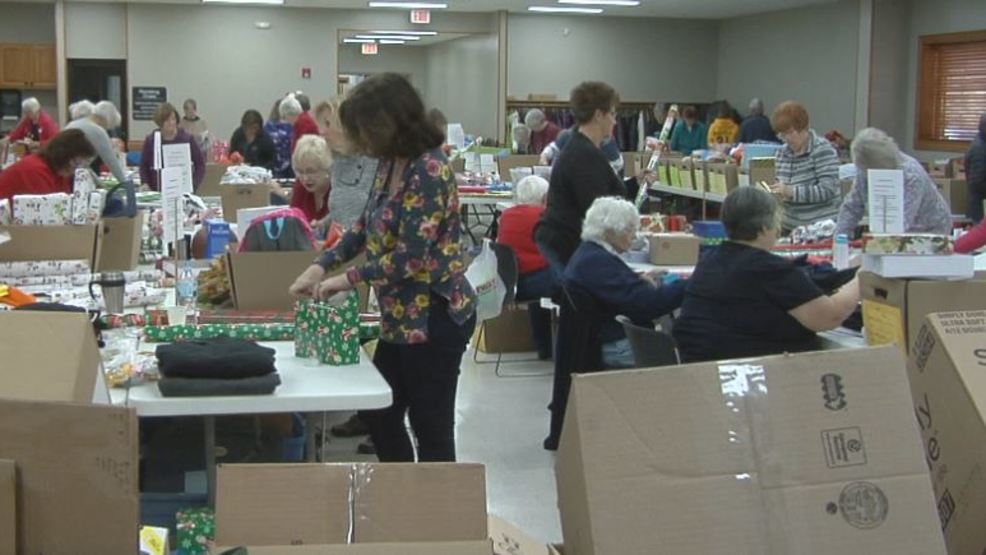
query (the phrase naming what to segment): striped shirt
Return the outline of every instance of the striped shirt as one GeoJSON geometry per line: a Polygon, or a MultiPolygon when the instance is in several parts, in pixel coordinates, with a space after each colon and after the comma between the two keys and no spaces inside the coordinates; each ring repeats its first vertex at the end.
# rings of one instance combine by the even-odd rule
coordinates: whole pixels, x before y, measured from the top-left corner
{"type": "MultiPolygon", "coordinates": [[[[925,233],[948,234],[952,227],[950,208],[936,188],[934,183],[917,160],[909,156],[901,154],[904,177],[904,213],[905,233],[925,233]]],[[[846,234],[851,236],[865,212],[868,193],[866,172],[857,172],[852,190],[843,203],[839,215],[836,234],[846,234]]]]}
{"type": "Polygon", "coordinates": [[[836,218],[841,204],[841,190],[838,180],[839,159],[836,151],[824,137],[819,137],[814,130],[809,130],[808,142],[806,151],[796,155],[789,146],[785,145],[778,153],[776,161],[776,177],[778,181],[793,188],[793,198],[785,200],[783,225],[784,231],[789,231],[799,226],[808,225],[817,221],[836,218]]]}

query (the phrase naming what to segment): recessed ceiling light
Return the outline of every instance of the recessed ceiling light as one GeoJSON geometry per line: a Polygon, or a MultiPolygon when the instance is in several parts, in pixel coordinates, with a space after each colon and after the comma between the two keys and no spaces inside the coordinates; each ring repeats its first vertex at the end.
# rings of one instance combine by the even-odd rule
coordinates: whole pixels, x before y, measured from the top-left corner
{"type": "Polygon", "coordinates": [[[390,30],[375,30],[370,32],[375,34],[396,35],[401,35],[424,36],[435,36],[439,33],[435,31],[419,31],[397,30],[398,31],[390,30]]]}
{"type": "Polygon", "coordinates": [[[572,13],[595,14],[603,13],[603,9],[597,8],[561,7],[556,6],[532,6],[527,9],[532,12],[551,13],[572,13]]]}
{"type": "Polygon", "coordinates": [[[283,5],[285,0],[202,0],[203,3],[219,3],[238,4],[271,5],[283,5]]]}
{"type": "Polygon", "coordinates": [[[445,3],[417,2],[385,1],[369,1],[368,6],[372,8],[390,8],[413,9],[445,9],[449,6],[445,3]]]}
{"type": "Polygon", "coordinates": [[[635,0],[558,0],[560,4],[588,5],[609,6],[639,6],[641,1],[635,0]]]}
{"type": "Polygon", "coordinates": [[[345,38],[342,42],[349,44],[363,44],[374,43],[375,41],[371,39],[363,39],[349,38],[345,38]]]}
{"type": "Polygon", "coordinates": [[[383,39],[394,40],[417,41],[421,40],[421,37],[415,36],[393,35],[367,34],[362,34],[358,35],[355,35],[355,38],[364,39],[369,39],[378,40],[383,39]]]}
{"type": "Polygon", "coordinates": [[[402,40],[383,39],[378,41],[380,43],[378,44],[387,45],[401,45],[406,44],[406,41],[402,40]]]}

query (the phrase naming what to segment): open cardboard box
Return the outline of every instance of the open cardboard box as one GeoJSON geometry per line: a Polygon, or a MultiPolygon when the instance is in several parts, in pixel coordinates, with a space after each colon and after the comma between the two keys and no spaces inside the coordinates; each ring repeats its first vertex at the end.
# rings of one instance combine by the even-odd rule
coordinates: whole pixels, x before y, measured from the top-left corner
{"type": "Polygon", "coordinates": [[[532,540],[504,522],[486,517],[485,467],[475,464],[396,464],[358,463],[354,464],[281,464],[221,465],[217,474],[216,543],[223,546],[250,545],[250,553],[287,553],[389,555],[408,554],[473,555],[545,555],[547,546],[532,540]]]}
{"type": "Polygon", "coordinates": [[[708,163],[707,170],[708,181],[707,192],[724,196],[737,187],[739,182],[738,169],[736,165],[724,163],[708,163]]]}
{"type": "Polygon", "coordinates": [[[691,234],[683,233],[655,233],[646,235],[649,244],[650,260],[652,264],[664,266],[691,266],[697,264],[701,239],[691,234]]]}
{"type": "Polygon", "coordinates": [[[773,184],[776,180],[775,158],[753,158],[749,160],[749,167],[748,171],[751,186],[763,182],[769,185],[773,184]]]}
{"type": "Polygon", "coordinates": [[[584,555],[769,553],[812,555],[843,553],[944,555],[945,549],[901,353],[890,346],[706,363],[652,369],[574,375],[557,459],[556,476],[566,555],[584,555]]]}
{"type": "Polygon", "coordinates": [[[694,177],[693,166],[690,160],[681,159],[673,162],[674,166],[678,169],[680,187],[684,189],[694,190],[694,177]]]}
{"type": "MultiPolygon", "coordinates": [[[[226,184],[219,187],[224,219],[228,222],[237,223],[237,211],[246,208],[258,208],[270,205],[270,186],[266,184],[226,184]]],[[[242,229],[241,233],[246,231],[242,229]]]]}
{"type": "Polygon", "coordinates": [[[223,164],[207,163],[203,178],[195,194],[200,197],[217,197],[221,196],[221,190],[220,185],[222,178],[225,174],[227,166],[223,164]]]}
{"type": "Polygon", "coordinates": [[[540,164],[540,155],[521,155],[513,154],[498,159],[497,163],[499,174],[502,179],[510,179],[510,169],[525,167],[530,168],[540,164]]]}
{"type": "Polygon", "coordinates": [[[91,267],[95,267],[100,255],[102,232],[102,226],[97,224],[90,225],[46,226],[0,226],[0,232],[10,233],[10,241],[0,244],[0,262],[13,261],[63,260],[88,260],[91,267]]]}
{"type": "MultiPolygon", "coordinates": [[[[270,310],[289,311],[294,309],[296,299],[289,294],[288,289],[298,276],[314,263],[319,254],[315,251],[291,251],[287,252],[261,252],[227,253],[227,264],[234,302],[237,310],[270,310]]],[[[327,277],[345,272],[350,267],[365,261],[365,257],[361,255],[341,268],[327,274],[327,277]]],[[[359,284],[356,289],[360,295],[360,310],[364,310],[367,302],[367,288],[359,284]]]]}
{"type": "Polygon", "coordinates": [[[0,463],[0,555],[16,555],[17,541],[16,527],[17,509],[16,484],[16,466],[14,460],[2,459],[0,463]]]}
{"type": "Polygon", "coordinates": [[[98,260],[95,267],[97,272],[112,271],[129,271],[137,268],[141,247],[143,227],[147,213],[139,210],[135,218],[106,218],[101,221],[103,236],[98,260]]]}
{"type": "Polygon", "coordinates": [[[529,352],[535,350],[531,332],[527,306],[506,306],[499,316],[485,321],[477,325],[473,337],[474,346],[483,353],[512,353],[529,352]]]}
{"type": "Polygon", "coordinates": [[[908,367],[914,410],[923,438],[925,455],[936,497],[936,503],[949,554],[978,554],[986,551],[986,478],[982,469],[986,466],[986,377],[982,370],[984,362],[983,339],[986,335],[986,310],[964,310],[927,315],[913,342],[908,367]]]}

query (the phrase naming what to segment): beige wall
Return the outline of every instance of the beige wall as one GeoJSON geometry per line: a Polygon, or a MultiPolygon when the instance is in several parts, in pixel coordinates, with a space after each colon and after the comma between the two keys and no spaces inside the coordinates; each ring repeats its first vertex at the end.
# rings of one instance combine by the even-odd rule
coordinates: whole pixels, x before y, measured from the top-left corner
{"type": "Polygon", "coordinates": [[[361,55],[360,44],[343,44],[338,46],[338,66],[340,74],[371,74],[387,72],[394,72],[410,76],[411,82],[423,95],[425,94],[427,47],[392,45],[380,45],[378,55],[361,55]]]}
{"type": "Polygon", "coordinates": [[[497,117],[497,39],[495,35],[487,34],[460,38],[427,47],[426,104],[442,110],[449,122],[462,123],[467,134],[495,139],[498,126],[497,117]]]}
{"type": "Polygon", "coordinates": [[[126,4],[106,3],[66,3],[65,8],[66,57],[70,59],[127,59],[126,25],[127,9],[126,4]]]}
{"type": "Polygon", "coordinates": [[[572,88],[583,80],[600,80],[611,84],[625,101],[651,101],[672,99],[697,102],[714,100],[716,86],[717,56],[717,23],[713,21],[602,17],[566,17],[511,14],[508,18],[508,72],[507,94],[525,100],[530,92],[554,94],[560,99],[567,99],[572,88]]]}
{"type": "Polygon", "coordinates": [[[53,4],[37,3],[6,3],[0,3],[0,42],[25,43],[55,43],[55,12],[53,4]]]}
{"type": "Polygon", "coordinates": [[[907,138],[907,131],[905,114],[910,110],[907,101],[908,82],[907,73],[911,0],[875,0],[874,7],[872,37],[872,57],[869,96],[869,125],[882,129],[894,137],[902,147],[907,138]]]}
{"type": "Polygon", "coordinates": [[[857,50],[859,30],[859,6],[857,0],[841,0],[834,3],[725,20],[720,23],[717,97],[727,99],[743,113],[751,98],[759,97],[764,100],[768,113],[780,102],[793,98],[805,104],[810,114],[811,126],[822,133],[834,128],[841,130],[847,136],[852,136],[856,128],[855,115],[857,72],[857,50]]]}

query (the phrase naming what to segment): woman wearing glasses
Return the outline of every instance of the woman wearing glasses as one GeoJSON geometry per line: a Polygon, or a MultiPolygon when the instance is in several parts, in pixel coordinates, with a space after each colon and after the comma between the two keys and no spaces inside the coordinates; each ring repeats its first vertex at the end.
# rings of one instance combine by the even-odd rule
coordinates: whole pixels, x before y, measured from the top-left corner
{"type": "Polygon", "coordinates": [[[329,210],[330,210],[329,196],[331,188],[330,173],[332,159],[325,139],[318,135],[305,135],[299,139],[292,157],[292,165],[296,178],[291,195],[290,206],[302,210],[315,230],[327,231],[329,210]]]}

